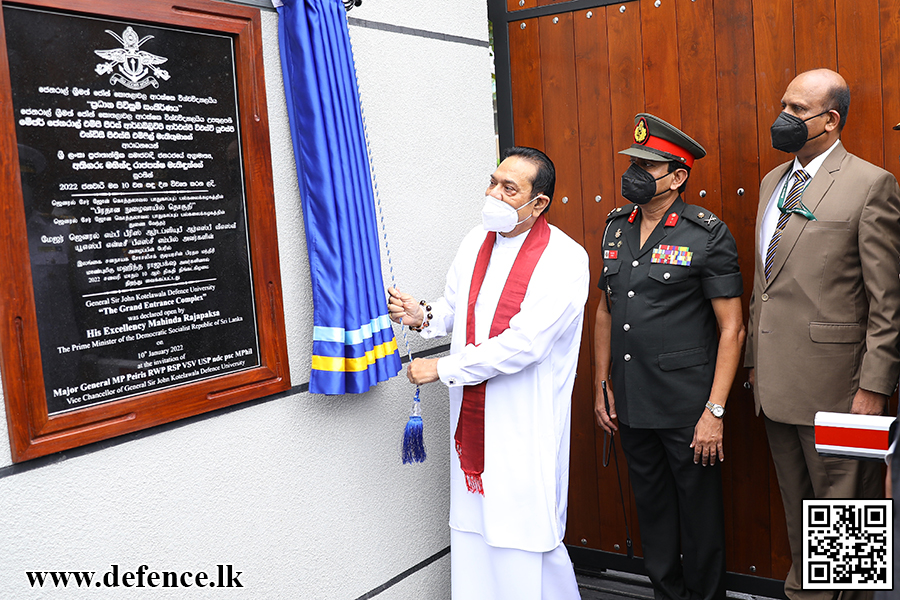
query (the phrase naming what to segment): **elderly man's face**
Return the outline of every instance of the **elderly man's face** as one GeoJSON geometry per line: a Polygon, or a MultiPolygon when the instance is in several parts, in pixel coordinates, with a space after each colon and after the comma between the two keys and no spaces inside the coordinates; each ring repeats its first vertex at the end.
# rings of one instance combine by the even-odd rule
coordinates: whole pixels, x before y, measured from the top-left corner
{"type": "Polygon", "coordinates": [[[490,183],[485,193],[508,204],[517,210],[532,199],[532,183],[537,173],[538,167],[532,162],[517,156],[513,156],[504,160],[490,177],[490,183]]]}
{"type": "Polygon", "coordinates": [[[825,123],[840,120],[836,111],[829,111],[830,89],[829,82],[823,77],[819,76],[815,73],[804,73],[794,79],[789,85],[782,98],[781,103],[783,111],[807,122],[807,126],[811,137],[822,131],[825,123]]]}
{"type": "Polygon", "coordinates": [[[803,120],[807,119],[826,110],[823,104],[825,97],[821,92],[804,80],[799,80],[795,79],[788,87],[781,101],[783,111],[803,120]]]}

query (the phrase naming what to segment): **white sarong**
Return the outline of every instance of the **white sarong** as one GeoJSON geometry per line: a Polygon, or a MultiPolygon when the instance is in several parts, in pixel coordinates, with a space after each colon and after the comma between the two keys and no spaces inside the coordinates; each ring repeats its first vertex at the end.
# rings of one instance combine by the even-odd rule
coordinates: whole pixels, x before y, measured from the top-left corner
{"type": "Polygon", "coordinates": [[[480,534],[451,530],[451,588],[453,600],[581,600],[572,564],[564,544],[560,543],[556,548],[548,552],[532,552],[514,549],[490,547],[480,534]]]}

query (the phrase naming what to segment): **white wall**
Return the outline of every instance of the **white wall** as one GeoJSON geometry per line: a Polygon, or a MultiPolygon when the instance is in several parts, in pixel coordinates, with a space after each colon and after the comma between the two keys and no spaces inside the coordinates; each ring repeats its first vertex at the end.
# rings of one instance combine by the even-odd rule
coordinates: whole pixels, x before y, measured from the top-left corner
{"type": "MultiPolygon", "coordinates": [[[[5,426],[0,430],[0,598],[280,598],[354,600],[447,547],[449,432],[446,388],[434,383],[422,389],[428,460],[422,465],[403,466],[399,457],[400,440],[415,389],[401,375],[359,396],[326,397],[300,393],[125,438],[123,443],[88,452],[65,453],[28,471],[11,465],[5,426]],[[115,562],[128,571],[146,563],[152,570],[213,570],[216,563],[232,563],[240,572],[244,590],[206,589],[179,590],[31,589],[25,570],[105,571],[115,562]]],[[[363,101],[396,275],[401,288],[428,299],[438,296],[458,242],[478,220],[484,188],[495,161],[488,49],[482,47],[351,25],[363,101]]],[[[291,374],[294,386],[309,381],[312,311],[303,224],[282,88],[277,41],[277,14],[263,10],[263,33],[279,238],[291,374]]],[[[483,0],[426,4],[411,0],[365,0],[351,17],[481,40],[488,39],[486,8],[483,0]]],[[[378,595],[378,599],[449,599],[449,559],[447,555],[378,595]]],[[[412,337],[413,350],[430,346],[412,337]]]]}

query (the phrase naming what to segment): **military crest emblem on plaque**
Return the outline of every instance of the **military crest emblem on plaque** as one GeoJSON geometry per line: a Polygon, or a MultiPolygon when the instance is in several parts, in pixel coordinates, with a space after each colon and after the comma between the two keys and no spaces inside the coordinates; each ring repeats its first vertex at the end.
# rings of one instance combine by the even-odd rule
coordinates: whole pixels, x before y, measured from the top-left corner
{"type": "Polygon", "coordinates": [[[121,37],[111,30],[105,30],[122,44],[123,48],[104,50],[95,50],[96,54],[107,61],[96,66],[95,71],[100,75],[113,74],[110,80],[111,86],[119,83],[133,90],[139,90],[151,85],[155,88],[159,86],[158,78],[167,81],[170,77],[169,72],[157,67],[169,59],[141,50],[140,46],[155,36],[149,35],[141,39],[131,26],[127,26],[121,37]],[[118,72],[112,72],[118,67],[118,72]]]}

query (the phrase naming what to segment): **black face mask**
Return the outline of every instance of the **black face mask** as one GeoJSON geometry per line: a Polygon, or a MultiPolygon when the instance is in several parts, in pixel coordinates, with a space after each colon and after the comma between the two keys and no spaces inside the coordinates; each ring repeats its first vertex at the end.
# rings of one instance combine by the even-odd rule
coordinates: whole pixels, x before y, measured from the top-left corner
{"type": "Polygon", "coordinates": [[[785,112],[780,113],[771,127],[771,139],[773,148],[788,153],[795,153],[801,149],[807,142],[824,134],[825,130],[815,136],[808,138],[808,129],[805,121],[807,121],[829,113],[831,111],[825,111],[804,120],[785,112]]]}
{"type": "Polygon", "coordinates": [[[623,197],[630,201],[640,205],[646,204],[655,197],[670,190],[665,190],[657,195],[656,190],[656,182],[672,174],[668,173],[658,178],[654,179],[650,173],[643,169],[632,163],[628,169],[621,177],[621,190],[623,197]]]}

